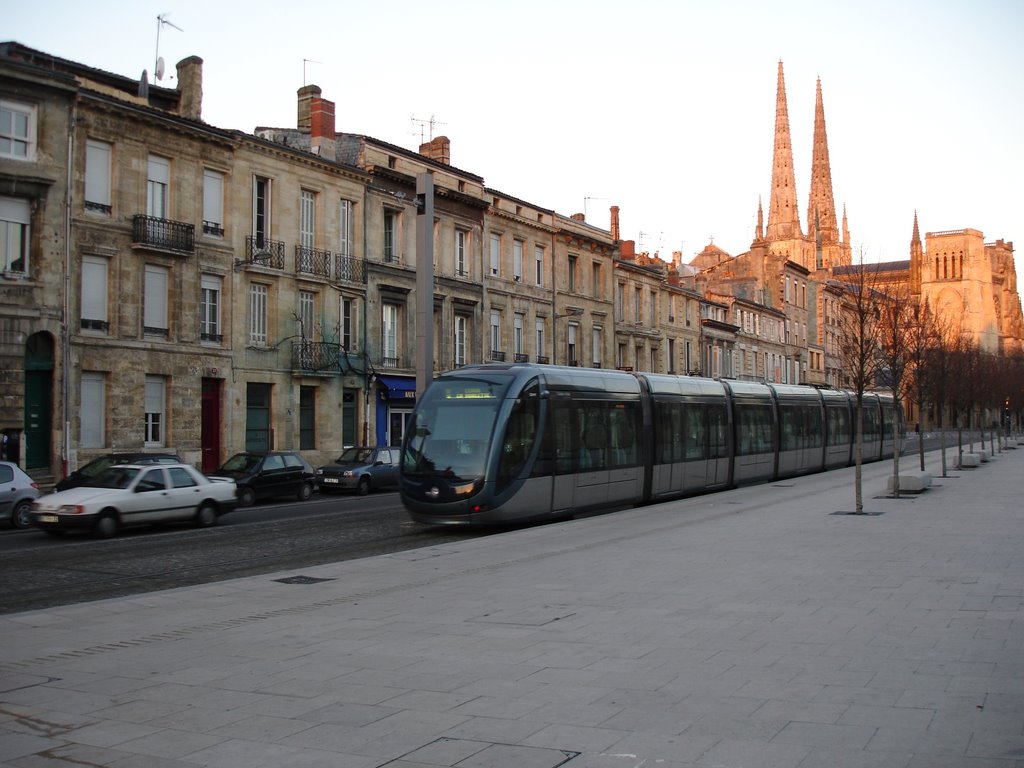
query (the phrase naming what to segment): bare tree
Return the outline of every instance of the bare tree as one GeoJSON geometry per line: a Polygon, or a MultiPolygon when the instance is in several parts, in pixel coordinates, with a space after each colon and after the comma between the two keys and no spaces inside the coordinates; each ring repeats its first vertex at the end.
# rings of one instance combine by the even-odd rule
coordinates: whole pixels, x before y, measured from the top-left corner
{"type": "Polygon", "coordinates": [[[862,464],[863,460],[863,404],[865,392],[875,385],[882,362],[879,352],[880,323],[879,294],[876,290],[877,272],[871,265],[864,265],[862,253],[858,263],[847,268],[842,272],[846,279],[843,285],[845,292],[839,337],[840,353],[848,386],[854,391],[856,401],[855,428],[855,514],[863,514],[862,464]]]}
{"type": "Polygon", "coordinates": [[[907,396],[915,405],[918,416],[918,452],[921,472],[925,470],[925,458],[923,432],[925,427],[923,423],[926,406],[929,402],[929,390],[933,373],[929,365],[929,359],[939,340],[938,328],[934,314],[927,299],[914,301],[910,309],[911,315],[907,329],[907,374],[908,378],[907,396]]]}
{"type": "Polygon", "coordinates": [[[888,285],[886,295],[876,294],[877,337],[880,374],[893,395],[895,417],[892,421],[893,439],[893,475],[892,479],[893,497],[899,498],[900,491],[899,474],[901,439],[899,412],[905,399],[909,400],[913,379],[908,375],[911,365],[915,324],[915,308],[912,302],[908,284],[888,285]]]}

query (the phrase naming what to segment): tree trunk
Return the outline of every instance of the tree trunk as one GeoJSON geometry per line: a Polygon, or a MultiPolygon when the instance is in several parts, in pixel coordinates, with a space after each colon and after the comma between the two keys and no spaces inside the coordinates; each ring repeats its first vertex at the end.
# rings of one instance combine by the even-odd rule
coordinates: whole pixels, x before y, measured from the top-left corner
{"type": "Polygon", "coordinates": [[[862,401],[858,399],[856,411],[856,431],[855,454],[855,514],[863,514],[862,477],[863,435],[863,428],[862,401]]]}
{"type": "Polygon", "coordinates": [[[892,433],[894,446],[893,461],[893,498],[900,499],[899,468],[900,451],[899,438],[899,419],[895,417],[900,407],[900,402],[898,397],[894,397],[894,405],[892,433]]]}

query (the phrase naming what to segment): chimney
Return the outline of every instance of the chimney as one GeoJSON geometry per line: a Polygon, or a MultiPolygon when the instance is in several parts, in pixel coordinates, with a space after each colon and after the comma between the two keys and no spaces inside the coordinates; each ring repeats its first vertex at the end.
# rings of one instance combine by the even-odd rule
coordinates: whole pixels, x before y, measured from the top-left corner
{"type": "Polygon", "coordinates": [[[312,151],[324,158],[333,162],[336,158],[335,104],[331,101],[314,96],[309,103],[309,113],[311,144],[312,151]]]}
{"type": "Polygon", "coordinates": [[[179,93],[178,112],[181,117],[192,120],[200,120],[202,105],[202,68],[203,60],[197,56],[191,56],[177,63],[177,89],[179,93]]]}
{"type": "Polygon", "coordinates": [[[632,259],[635,257],[635,241],[631,240],[627,240],[623,241],[620,241],[620,254],[623,258],[632,259]]]}
{"type": "Polygon", "coordinates": [[[310,117],[311,103],[314,98],[319,98],[322,92],[320,87],[315,85],[307,85],[298,89],[298,107],[297,128],[301,131],[310,131],[310,117]]]}
{"type": "Polygon", "coordinates": [[[450,165],[450,140],[445,136],[438,136],[429,142],[421,144],[418,152],[428,158],[446,165],[450,165]]]}
{"type": "Polygon", "coordinates": [[[611,206],[610,211],[610,231],[612,241],[617,241],[620,239],[619,216],[619,206],[611,206]]]}
{"type": "Polygon", "coordinates": [[[569,217],[573,220],[581,222],[585,222],[585,213],[574,213],[569,217]]]}

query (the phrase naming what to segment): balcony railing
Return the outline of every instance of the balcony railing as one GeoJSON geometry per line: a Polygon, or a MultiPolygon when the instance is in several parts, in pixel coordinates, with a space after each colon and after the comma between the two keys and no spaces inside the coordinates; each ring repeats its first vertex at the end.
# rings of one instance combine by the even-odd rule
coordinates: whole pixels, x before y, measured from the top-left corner
{"type": "Polygon", "coordinates": [[[514,353],[514,362],[519,363],[524,363],[528,362],[529,358],[527,354],[521,353],[514,353]]]}
{"type": "Polygon", "coordinates": [[[365,284],[366,282],[366,274],[365,263],[362,259],[358,259],[351,256],[346,256],[339,254],[335,254],[335,278],[342,281],[365,284]]]}
{"type": "Polygon", "coordinates": [[[491,353],[491,360],[498,362],[504,362],[506,357],[505,352],[503,351],[493,350],[491,353]]]}
{"type": "Polygon", "coordinates": [[[314,275],[329,278],[331,273],[331,256],[330,252],[300,245],[296,245],[295,252],[296,273],[314,275]]]}
{"type": "Polygon", "coordinates": [[[535,361],[539,364],[549,364],[549,357],[545,355],[538,355],[535,361]]]}
{"type": "Polygon", "coordinates": [[[236,262],[236,265],[252,265],[265,267],[273,269],[284,269],[284,257],[285,245],[283,241],[271,240],[262,236],[247,236],[245,258],[243,262],[236,262]]]}
{"type": "Polygon", "coordinates": [[[309,373],[340,373],[342,366],[343,347],[337,343],[317,342],[303,340],[292,343],[292,369],[309,373]]]}
{"type": "Polygon", "coordinates": [[[194,225],[188,223],[153,217],[137,213],[133,218],[132,244],[141,245],[182,254],[193,254],[195,249],[194,244],[194,225]]]}

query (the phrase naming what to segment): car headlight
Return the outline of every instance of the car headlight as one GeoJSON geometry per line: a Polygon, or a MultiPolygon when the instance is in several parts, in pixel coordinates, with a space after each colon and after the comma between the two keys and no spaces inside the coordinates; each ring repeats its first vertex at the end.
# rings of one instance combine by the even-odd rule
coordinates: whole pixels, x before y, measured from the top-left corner
{"type": "Polygon", "coordinates": [[[66,504],[59,507],[57,511],[62,514],[81,514],[86,512],[86,508],[82,505],[76,505],[66,504]]]}

